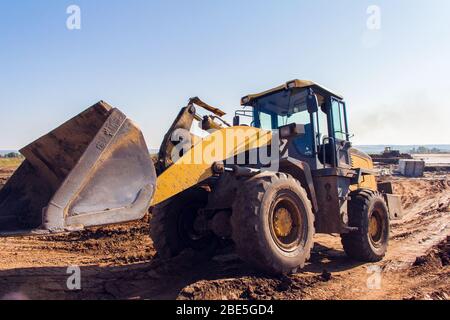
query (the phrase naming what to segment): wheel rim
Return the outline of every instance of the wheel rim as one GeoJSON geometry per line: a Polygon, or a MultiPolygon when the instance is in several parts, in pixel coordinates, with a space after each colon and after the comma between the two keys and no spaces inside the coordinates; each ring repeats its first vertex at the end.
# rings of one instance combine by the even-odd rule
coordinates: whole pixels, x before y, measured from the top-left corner
{"type": "Polygon", "coordinates": [[[306,235],[305,232],[305,224],[306,218],[304,217],[304,213],[299,206],[295,196],[289,193],[282,193],[272,205],[269,218],[269,222],[271,234],[274,241],[279,248],[284,251],[290,252],[295,250],[305,242],[306,235]]]}
{"type": "Polygon", "coordinates": [[[384,228],[383,224],[383,220],[381,214],[379,210],[376,209],[372,211],[369,221],[369,236],[372,243],[376,246],[380,245],[383,239],[384,228]]]}
{"type": "Polygon", "coordinates": [[[275,211],[274,216],[274,230],[277,237],[287,237],[291,232],[294,226],[294,223],[292,215],[284,206],[280,207],[275,211]]]}

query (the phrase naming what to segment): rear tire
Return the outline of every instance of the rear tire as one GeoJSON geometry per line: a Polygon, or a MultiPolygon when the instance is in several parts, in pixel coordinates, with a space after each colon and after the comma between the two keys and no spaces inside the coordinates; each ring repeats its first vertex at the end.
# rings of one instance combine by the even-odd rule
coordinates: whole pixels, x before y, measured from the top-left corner
{"type": "Polygon", "coordinates": [[[382,260],[386,253],[388,245],[390,228],[389,215],[388,209],[384,198],[380,193],[369,190],[359,190],[352,193],[348,209],[349,226],[358,228],[358,230],[345,234],[341,235],[342,244],[347,255],[356,260],[366,262],[376,262],[382,260]]]}
{"type": "Polygon", "coordinates": [[[314,217],[311,205],[306,192],[299,182],[289,175],[282,173],[264,173],[242,183],[241,189],[234,202],[231,220],[232,228],[232,238],[235,244],[237,252],[242,259],[257,268],[270,274],[284,274],[295,273],[299,268],[303,268],[306,262],[310,257],[310,252],[313,246],[314,226],[314,217]]]}
{"type": "Polygon", "coordinates": [[[161,258],[166,259],[176,256],[186,249],[190,248],[203,253],[208,254],[214,251],[217,244],[217,239],[212,233],[204,234],[198,234],[193,227],[198,210],[205,207],[208,201],[208,192],[200,188],[195,188],[186,191],[157,206],[153,209],[150,221],[150,236],[153,241],[155,249],[161,258]]]}

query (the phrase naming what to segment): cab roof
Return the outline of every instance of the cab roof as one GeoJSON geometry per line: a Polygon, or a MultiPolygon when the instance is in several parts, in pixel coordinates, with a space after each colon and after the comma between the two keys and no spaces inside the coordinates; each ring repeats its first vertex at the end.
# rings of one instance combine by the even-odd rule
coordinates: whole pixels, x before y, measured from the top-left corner
{"type": "Polygon", "coordinates": [[[326,95],[330,95],[335,97],[343,101],[343,96],[339,95],[324,87],[312,81],[308,80],[301,80],[295,79],[275,88],[256,94],[251,94],[246,96],[241,99],[241,106],[252,106],[254,101],[260,98],[280,91],[287,90],[295,88],[311,88],[315,89],[314,94],[318,95],[319,101],[323,101],[326,95]]]}

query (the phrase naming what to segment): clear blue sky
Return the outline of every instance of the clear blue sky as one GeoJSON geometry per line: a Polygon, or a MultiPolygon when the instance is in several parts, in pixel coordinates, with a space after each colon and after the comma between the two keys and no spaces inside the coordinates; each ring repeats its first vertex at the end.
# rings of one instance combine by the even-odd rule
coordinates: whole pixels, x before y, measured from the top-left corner
{"type": "Polygon", "coordinates": [[[375,1],[352,0],[328,1],[266,1],[202,0],[180,1],[118,0],[30,0],[12,1],[0,0],[0,149],[15,149],[23,146],[99,100],[103,99],[120,108],[140,125],[150,147],[156,147],[181,106],[192,96],[198,96],[229,111],[229,120],[243,95],[267,89],[295,78],[314,80],[343,94],[348,102],[351,130],[356,135],[354,141],[359,144],[403,144],[450,143],[450,22],[450,0],[427,1],[397,0],[375,1]],[[66,27],[66,7],[76,3],[81,9],[81,30],[69,31],[66,27]],[[366,26],[368,6],[373,4],[381,7],[381,31],[369,31],[366,26]]]}

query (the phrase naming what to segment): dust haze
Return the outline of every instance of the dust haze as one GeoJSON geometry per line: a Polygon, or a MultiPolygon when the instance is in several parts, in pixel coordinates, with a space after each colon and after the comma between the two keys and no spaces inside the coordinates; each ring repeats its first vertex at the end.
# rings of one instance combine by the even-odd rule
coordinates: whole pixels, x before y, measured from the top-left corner
{"type": "Polygon", "coordinates": [[[444,106],[447,100],[438,103],[435,99],[417,94],[412,95],[389,104],[371,104],[367,106],[359,106],[349,113],[350,121],[350,131],[355,134],[354,142],[358,144],[385,144],[389,145],[416,144],[446,144],[450,143],[450,127],[448,124],[450,117],[450,110],[444,106]]]}

